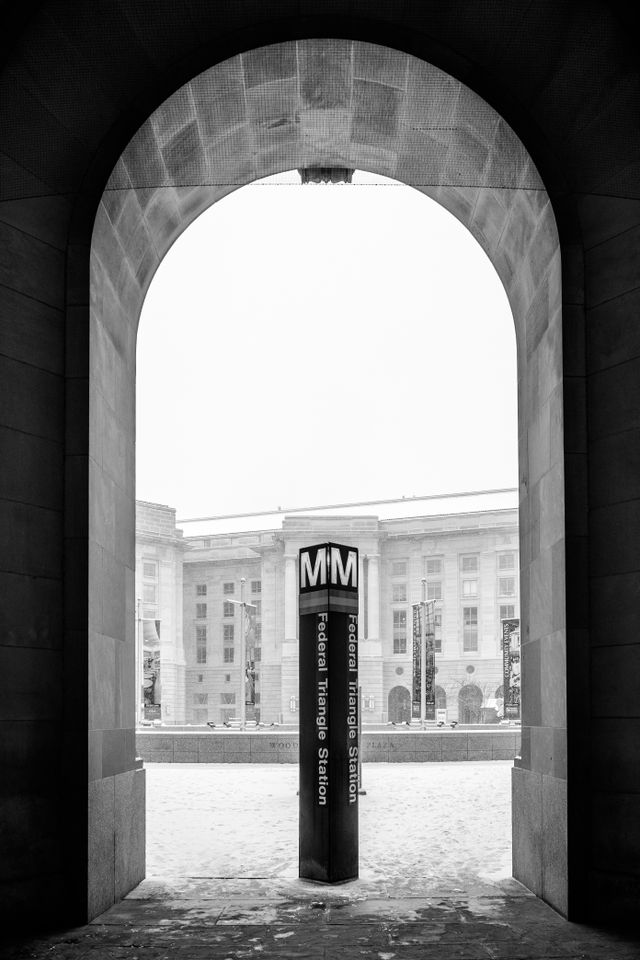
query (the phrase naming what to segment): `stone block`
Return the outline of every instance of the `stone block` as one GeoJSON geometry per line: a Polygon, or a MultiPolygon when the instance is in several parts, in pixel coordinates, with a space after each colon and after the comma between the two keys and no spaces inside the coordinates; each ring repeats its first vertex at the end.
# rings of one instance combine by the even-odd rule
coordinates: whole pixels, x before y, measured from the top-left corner
{"type": "Polygon", "coordinates": [[[145,770],[131,770],[115,777],[115,804],[114,809],[115,831],[115,849],[114,892],[116,900],[124,896],[145,878],[145,770]]]}
{"type": "Polygon", "coordinates": [[[198,762],[199,754],[199,737],[186,735],[176,734],[174,740],[174,762],[193,763],[198,762]]]}
{"type": "Polygon", "coordinates": [[[590,566],[592,575],[605,576],[617,573],[627,573],[640,570],[640,500],[621,503],[616,503],[601,507],[591,512],[590,566]]]}
{"type": "Polygon", "coordinates": [[[457,733],[443,733],[441,755],[442,761],[466,760],[468,756],[468,737],[466,733],[457,733]]]}
{"type": "Polygon", "coordinates": [[[594,305],[611,300],[620,295],[637,288],[637,264],[640,253],[640,225],[637,224],[619,235],[602,242],[585,252],[585,269],[587,302],[594,305]]]}
{"type": "Polygon", "coordinates": [[[640,718],[593,718],[591,725],[591,749],[592,763],[591,772],[592,782],[599,784],[607,784],[607,789],[612,793],[640,794],[640,718]]]}
{"type": "Polygon", "coordinates": [[[89,638],[89,729],[115,729],[115,686],[116,682],[115,663],[115,647],[118,642],[111,637],[103,635],[94,631],[90,631],[89,638]]]}
{"type": "Polygon", "coordinates": [[[62,703],[62,681],[63,659],[60,651],[34,649],[26,647],[0,647],[0,720],[23,721],[47,720],[56,722],[61,715],[62,703]]]}
{"type": "Polygon", "coordinates": [[[589,310],[587,328],[589,364],[590,371],[594,372],[601,371],[640,357],[640,333],[636,319],[640,306],[640,287],[626,293],[589,310]]]}
{"type": "Polygon", "coordinates": [[[102,733],[102,777],[109,777],[118,775],[133,768],[135,756],[135,731],[131,729],[104,729],[102,733]]]}
{"type": "Polygon", "coordinates": [[[353,75],[355,79],[363,79],[381,84],[405,89],[406,85],[408,66],[408,58],[405,54],[393,49],[375,45],[355,43],[353,47],[353,75]]]}
{"type": "Polygon", "coordinates": [[[237,756],[244,756],[248,763],[250,756],[250,739],[246,735],[240,734],[224,734],[223,737],[223,753],[225,760],[232,755],[237,756]]]}
{"type": "Polygon", "coordinates": [[[628,638],[640,635],[640,572],[602,576],[590,579],[591,642],[597,646],[609,646],[628,643],[628,638]]]}
{"type": "Polygon", "coordinates": [[[347,40],[338,40],[328,46],[323,40],[311,39],[298,41],[298,56],[300,76],[300,95],[303,108],[313,108],[324,113],[327,109],[348,108],[350,103],[351,83],[351,43],[347,40]]]}
{"type": "Polygon", "coordinates": [[[62,375],[64,371],[64,317],[62,311],[24,295],[17,291],[0,285],[0,314],[3,320],[0,330],[0,355],[37,367],[52,374],[62,375]]]}
{"type": "Polygon", "coordinates": [[[640,427],[598,439],[590,444],[589,461],[589,490],[590,506],[597,507],[619,501],[640,499],[640,427]]]}
{"type": "Polygon", "coordinates": [[[403,93],[394,87],[380,83],[355,79],[353,85],[354,118],[352,128],[352,137],[355,142],[390,147],[395,144],[399,121],[403,93]]]}
{"type": "Polygon", "coordinates": [[[540,718],[543,725],[550,727],[566,727],[566,636],[563,630],[540,638],[539,644],[540,656],[540,718]]]}
{"type": "Polygon", "coordinates": [[[264,48],[255,49],[242,54],[242,58],[246,87],[250,88],[276,80],[297,77],[297,57],[295,44],[279,44],[264,48]]]}
{"type": "Polygon", "coordinates": [[[0,219],[0,285],[19,291],[23,294],[56,308],[63,308],[65,301],[65,252],[42,241],[21,229],[15,228],[0,219]]]}
{"type": "Polygon", "coordinates": [[[543,775],[542,780],[542,835],[543,845],[542,868],[542,897],[565,917],[568,910],[568,866],[567,835],[567,786],[566,781],[543,775]]]}
{"type": "Polygon", "coordinates": [[[640,797],[636,795],[617,795],[598,791],[593,797],[591,822],[593,857],[594,867],[600,871],[640,876],[640,797]]]}
{"type": "Polygon", "coordinates": [[[61,580],[63,531],[62,514],[60,510],[50,510],[13,501],[0,500],[0,552],[6,557],[10,557],[12,571],[35,577],[48,577],[55,580],[61,580]]]}
{"type": "Polygon", "coordinates": [[[589,429],[590,441],[627,430],[640,429],[640,357],[634,357],[609,369],[603,369],[590,375],[588,379],[589,429]]]}
{"type": "Polygon", "coordinates": [[[542,893],[542,775],[515,766],[512,771],[512,812],[513,876],[539,897],[542,893]]]}
{"type": "Polygon", "coordinates": [[[218,762],[222,762],[224,754],[224,748],[223,743],[218,735],[213,734],[211,735],[204,735],[198,738],[198,761],[207,763],[218,762]]]}
{"type": "Polygon", "coordinates": [[[638,678],[640,674],[640,645],[628,643],[624,645],[593,648],[591,655],[591,698],[593,715],[603,717],[640,717],[640,704],[638,696],[638,678]]]}
{"type": "Polygon", "coordinates": [[[5,646],[31,646],[41,648],[59,649],[62,645],[62,585],[59,581],[11,573],[0,572],[0,596],[11,597],[11,604],[3,603],[0,607],[0,645],[5,646]]]}
{"type": "Polygon", "coordinates": [[[63,502],[63,450],[61,444],[15,430],[0,427],[0,448],[4,452],[0,461],[0,498],[17,501],[47,508],[61,510],[63,502]]]}
{"type": "Polygon", "coordinates": [[[89,783],[88,808],[88,897],[87,910],[89,917],[94,917],[108,909],[114,902],[115,865],[114,860],[115,826],[115,809],[114,778],[106,778],[89,783]]]}

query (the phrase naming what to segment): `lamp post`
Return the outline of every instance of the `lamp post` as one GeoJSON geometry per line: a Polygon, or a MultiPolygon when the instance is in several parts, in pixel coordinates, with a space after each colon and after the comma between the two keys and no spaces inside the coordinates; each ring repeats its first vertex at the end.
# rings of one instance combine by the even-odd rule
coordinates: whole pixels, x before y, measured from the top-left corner
{"type": "Polygon", "coordinates": [[[246,672],[247,668],[246,659],[246,611],[249,610],[257,611],[256,605],[245,602],[244,597],[246,578],[242,577],[240,581],[241,589],[240,595],[241,597],[240,601],[232,600],[227,601],[240,607],[241,612],[240,635],[240,712],[239,716],[240,722],[240,729],[244,730],[246,719],[246,672]]]}

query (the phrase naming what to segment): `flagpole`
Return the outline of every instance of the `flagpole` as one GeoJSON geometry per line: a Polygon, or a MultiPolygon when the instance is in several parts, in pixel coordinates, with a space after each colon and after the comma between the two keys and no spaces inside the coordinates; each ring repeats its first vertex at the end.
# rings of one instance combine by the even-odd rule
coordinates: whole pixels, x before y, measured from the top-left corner
{"type": "Polygon", "coordinates": [[[421,727],[424,728],[426,724],[426,578],[422,577],[422,582],[421,623],[421,638],[420,661],[421,678],[420,715],[421,727]]]}
{"type": "Polygon", "coordinates": [[[240,605],[241,617],[240,640],[240,729],[244,731],[246,716],[246,639],[245,632],[246,626],[245,622],[246,618],[245,602],[244,597],[246,578],[242,577],[240,581],[240,594],[241,598],[240,605]]]}

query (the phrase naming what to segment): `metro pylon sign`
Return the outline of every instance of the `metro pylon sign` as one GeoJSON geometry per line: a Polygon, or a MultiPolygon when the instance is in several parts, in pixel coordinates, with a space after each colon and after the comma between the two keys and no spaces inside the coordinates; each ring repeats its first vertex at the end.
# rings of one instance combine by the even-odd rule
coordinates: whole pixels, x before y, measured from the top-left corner
{"type": "Polygon", "coordinates": [[[358,733],[358,550],[347,546],[327,543],[301,549],[299,561],[299,619],[300,741],[300,783],[299,874],[301,878],[331,883],[358,878],[358,755],[360,747],[358,733]]]}

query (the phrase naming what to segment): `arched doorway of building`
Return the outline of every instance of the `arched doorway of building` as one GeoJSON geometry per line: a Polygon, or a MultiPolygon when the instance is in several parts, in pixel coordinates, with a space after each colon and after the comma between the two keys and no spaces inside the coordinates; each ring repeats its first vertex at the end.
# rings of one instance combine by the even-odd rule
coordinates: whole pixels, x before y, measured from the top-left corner
{"type": "Polygon", "coordinates": [[[458,696],[458,722],[466,724],[477,724],[481,722],[482,718],[482,709],[483,697],[482,692],[478,686],[474,684],[466,684],[460,690],[458,696]]]}
{"type": "MultiPolygon", "coordinates": [[[[295,41],[241,55],[204,73],[160,106],[139,131],[114,170],[96,217],[92,245],[91,370],[89,389],[93,417],[89,445],[93,490],[104,489],[104,509],[92,509],[89,535],[96,548],[89,558],[88,582],[91,596],[104,596],[107,571],[111,593],[91,638],[99,651],[118,634],[108,618],[115,607],[112,594],[121,589],[123,610],[132,594],[130,561],[131,507],[134,498],[132,458],[121,454],[133,447],[136,324],[150,280],[169,247],[198,214],[231,191],[249,182],[285,170],[336,164],[395,177],[437,200],[465,224],[492,261],[509,297],[517,333],[522,403],[519,410],[521,435],[544,421],[546,433],[535,461],[535,492],[542,476],[561,503],[563,495],[562,384],[559,249],[554,217],[542,180],[521,142],[493,109],[462,84],[421,60],[387,49],[351,41],[295,41]],[[355,113],[349,125],[321,100],[325,86],[335,92],[331,73],[337,63],[350,79],[345,109],[355,113]],[[272,79],[281,73],[297,105],[284,107],[272,79]],[[442,117],[464,105],[465,124],[442,127],[442,117]],[[452,142],[434,151],[430,125],[452,142]],[[236,137],[228,126],[231,115],[251,136],[236,137]],[[223,111],[212,89],[235,101],[223,111]],[[384,161],[377,146],[384,116],[384,161]],[[115,535],[123,537],[113,549],[115,515],[115,535]],[[305,116],[304,135],[297,119],[305,116]],[[363,78],[353,73],[366,67],[363,78]]],[[[564,554],[563,512],[547,517],[544,558],[537,558],[536,603],[551,611],[564,611],[564,579],[551,573],[564,554]]],[[[97,876],[90,878],[89,911],[93,916],[106,906],[114,891],[97,876]]],[[[537,815],[514,788],[514,822],[525,833],[537,815]]],[[[104,702],[104,678],[96,672],[89,680],[89,701],[104,702]]],[[[524,509],[528,508],[530,463],[525,455],[520,467],[524,509]]],[[[144,855],[133,860],[124,887],[144,872],[144,855]]],[[[295,616],[285,617],[285,643],[295,643],[295,616]]],[[[545,628],[561,635],[565,621],[546,623],[545,628]]],[[[523,765],[516,773],[521,784],[529,780],[531,771],[523,765]]],[[[135,754],[132,748],[122,774],[134,769],[135,754]]],[[[133,644],[128,645],[125,656],[133,674],[133,644]]],[[[523,593],[528,590],[529,572],[525,560],[523,593]]],[[[101,714],[89,711],[101,730],[101,714]]],[[[539,659],[532,658],[532,669],[539,670],[539,659]]]]}
{"type": "Polygon", "coordinates": [[[447,696],[445,690],[440,686],[436,686],[435,691],[435,705],[437,710],[446,710],[447,704],[447,696]]]}
{"type": "Polygon", "coordinates": [[[391,722],[398,723],[409,722],[411,719],[411,699],[409,690],[403,686],[399,685],[392,688],[388,696],[388,717],[391,722]]]}

